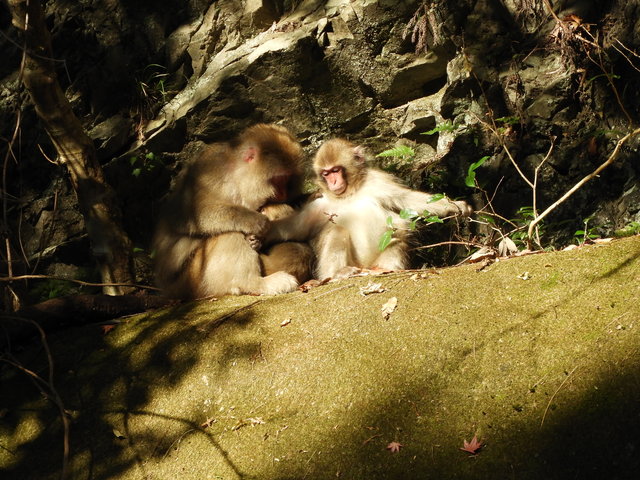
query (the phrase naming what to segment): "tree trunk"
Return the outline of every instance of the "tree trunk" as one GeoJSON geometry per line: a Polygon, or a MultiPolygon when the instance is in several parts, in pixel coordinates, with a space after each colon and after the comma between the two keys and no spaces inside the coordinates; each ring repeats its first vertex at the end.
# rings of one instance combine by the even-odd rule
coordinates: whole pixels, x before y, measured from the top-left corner
{"type": "MultiPolygon", "coordinates": [[[[73,111],[58,82],[53,57],[50,34],[45,24],[43,11],[40,0],[8,0],[14,26],[23,32],[26,51],[23,62],[23,82],[31,97],[38,115],[42,120],[62,162],[67,166],[73,187],[77,195],[80,210],[84,218],[93,251],[99,265],[103,283],[134,283],[134,275],[131,242],[121,226],[121,214],[112,189],[105,181],[102,169],[97,159],[95,148],[73,111]]],[[[130,289],[114,286],[105,286],[103,292],[112,295],[124,293],[130,289]]]]}

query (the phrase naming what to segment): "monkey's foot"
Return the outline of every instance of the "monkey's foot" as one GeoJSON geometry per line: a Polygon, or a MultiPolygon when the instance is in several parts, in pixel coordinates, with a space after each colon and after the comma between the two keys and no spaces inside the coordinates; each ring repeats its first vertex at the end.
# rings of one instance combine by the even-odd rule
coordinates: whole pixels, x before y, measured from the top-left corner
{"type": "Polygon", "coordinates": [[[262,279],[262,287],[258,293],[269,295],[273,295],[291,292],[297,289],[298,285],[297,279],[293,276],[285,272],[279,271],[267,276],[262,279]]]}
{"type": "Polygon", "coordinates": [[[245,238],[248,243],[253,250],[258,251],[262,248],[262,241],[257,235],[251,234],[245,234],[245,238]]]}
{"type": "Polygon", "coordinates": [[[360,274],[363,270],[361,268],[353,266],[347,266],[340,269],[333,275],[332,279],[341,279],[346,278],[360,274]]]}

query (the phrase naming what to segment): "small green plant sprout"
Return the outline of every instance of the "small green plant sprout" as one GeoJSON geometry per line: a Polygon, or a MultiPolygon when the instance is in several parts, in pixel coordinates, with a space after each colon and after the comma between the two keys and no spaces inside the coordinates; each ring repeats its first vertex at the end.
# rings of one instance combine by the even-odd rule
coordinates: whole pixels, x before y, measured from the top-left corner
{"type": "Polygon", "coordinates": [[[476,169],[483,165],[491,156],[485,156],[480,159],[469,166],[466,178],[465,179],[465,183],[468,187],[473,188],[477,188],[476,175],[476,169]]]}
{"type": "Polygon", "coordinates": [[[169,75],[164,66],[157,64],[151,64],[146,66],[142,73],[142,77],[139,81],[139,87],[143,97],[144,98],[149,101],[162,101],[162,103],[166,103],[168,95],[166,88],[166,80],[169,75]]]}
{"type": "Polygon", "coordinates": [[[38,301],[43,301],[67,295],[74,292],[74,289],[68,281],[52,278],[44,281],[35,286],[30,292],[31,296],[38,301]]]}
{"type": "Polygon", "coordinates": [[[589,79],[588,79],[586,84],[587,86],[589,85],[596,80],[600,78],[606,78],[610,81],[614,79],[617,80],[621,78],[621,76],[616,74],[613,74],[604,73],[593,76],[589,79]]]}
{"type": "Polygon", "coordinates": [[[446,121],[438,125],[434,128],[426,132],[420,133],[423,135],[433,135],[441,132],[452,133],[465,128],[463,124],[458,123],[454,123],[447,119],[446,121]]]}
{"type": "Polygon", "coordinates": [[[522,124],[520,118],[515,116],[507,116],[505,117],[500,117],[495,119],[496,129],[499,134],[503,135],[512,130],[514,126],[522,124]]]}
{"type": "MultiPolygon", "coordinates": [[[[399,217],[404,220],[409,220],[409,230],[415,230],[418,222],[420,221],[426,225],[437,223],[443,223],[443,219],[425,210],[421,213],[410,209],[402,209],[399,213],[399,217]]],[[[393,223],[393,217],[389,216],[386,221],[387,229],[383,234],[379,242],[378,247],[380,251],[384,251],[392,241],[396,228],[393,223]]],[[[436,202],[446,196],[443,194],[436,194],[431,197],[428,203],[436,202]]]]}
{"type": "Polygon", "coordinates": [[[156,155],[152,152],[147,152],[143,157],[134,156],[130,157],[129,161],[132,168],[132,172],[131,172],[134,177],[139,177],[143,171],[148,173],[152,171],[156,166],[164,165],[160,157],[156,155]]]}
{"type": "Polygon", "coordinates": [[[503,117],[499,117],[495,119],[496,123],[500,123],[504,125],[519,125],[521,122],[520,118],[516,116],[507,116],[503,117]]]}
{"type": "Polygon", "coordinates": [[[632,221],[621,229],[615,231],[614,234],[615,237],[626,237],[634,235],[640,234],[640,222],[632,221]]]}
{"type": "MultiPolygon", "coordinates": [[[[529,224],[536,216],[533,206],[523,206],[518,209],[516,213],[516,217],[509,222],[517,228],[508,235],[518,247],[526,247],[528,235],[526,229],[529,224]]],[[[541,224],[539,228],[543,228],[541,224]]]]}
{"type": "Polygon", "coordinates": [[[592,219],[592,217],[588,217],[583,220],[584,228],[577,230],[574,234],[575,239],[578,245],[582,245],[590,241],[600,237],[600,236],[597,232],[597,227],[589,227],[589,223],[592,219]]]}

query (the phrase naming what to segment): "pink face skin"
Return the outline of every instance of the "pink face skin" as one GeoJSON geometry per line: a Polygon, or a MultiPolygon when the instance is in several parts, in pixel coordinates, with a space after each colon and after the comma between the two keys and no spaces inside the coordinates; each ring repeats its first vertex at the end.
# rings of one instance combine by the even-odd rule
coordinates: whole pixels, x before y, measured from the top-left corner
{"type": "MultiPolygon", "coordinates": [[[[268,200],[272,202],[285,202],[289,200],[288,195],[288,186],[291,175],[288,173],[277,173],[268,180],[274,189],[274,195],[268,200]]],[[[247,163],[251,163],[259,159],[259,150],[255,147],[248,147],[243,153],[242,160],[247,163]]]]}
{"type": "Polygon", "coordinates": [[[347,187],[347,183],[344,174],[344,170],[341,166],[336,166],[329,169],[322,170],[321,174],[327,185],[330,191],[336,195],[340,195],[345,192],[347,187]]]}
{"type": "Polygon", "coordinates": [[[288,199],[288,191],[287,189],[290,176],[290,175],[284,174],[280,175],[276,175],[269,180],[274,187],[275,191],[274,195],[271,199],[271,201],[278,202],[285,202],[290,199],[288,199]]]}

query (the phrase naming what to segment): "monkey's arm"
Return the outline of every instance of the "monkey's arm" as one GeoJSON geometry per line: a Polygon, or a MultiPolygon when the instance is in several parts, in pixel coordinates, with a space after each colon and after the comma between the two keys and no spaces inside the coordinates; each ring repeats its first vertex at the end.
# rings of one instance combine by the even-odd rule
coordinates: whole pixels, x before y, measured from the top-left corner
{"type": "Polygon", "coordinates": [[[261,237],[265,234],[269,227],[269,221],[267,217],[258,212],[236,205],[205,203],[194,209],[192,216],[185,223],[187,234],[192,235],[202,234],[209,235],[216,235],[229,232],[240,232],[261,237]]]}
{"type": "Polygon", "coordinates": [[[330,216],[324,212],[326,208],[325,202],[320,198],[305,205],[300,211],[289,216],[275,221],[271,223],[271,227],[265,238],[266,244],[292,240],[297,241],[305,241],[317,235],[320,231],[330,220],[330,216]]]}
{"type": "Polygon", "coordinates": [[[390,210],[397,212],[403,209],[411,209],[421,214],[425,210],[440,217],[444,217],[460,215],[467,216],[472,213],[472,208],[464,201],[453,201],[445,197],[432,202],[433,194],[412,190],[402,185],[393,177],[383,172],[377,172],[371,184],[372,194],[378,197],[380,203],[390,210]]]}
{"type": "Polygon", "coordinates": [[[403,198],[403,208],[408,208],[416,211],[421,214],[425,210],[434,215],[441,217],[458,216],[456,215],[469,216],[472,212],[472,208],[464,201],[452,201],[446,197],[433,201],[433,195],[426,193],[407,189],[403,198]]]}

